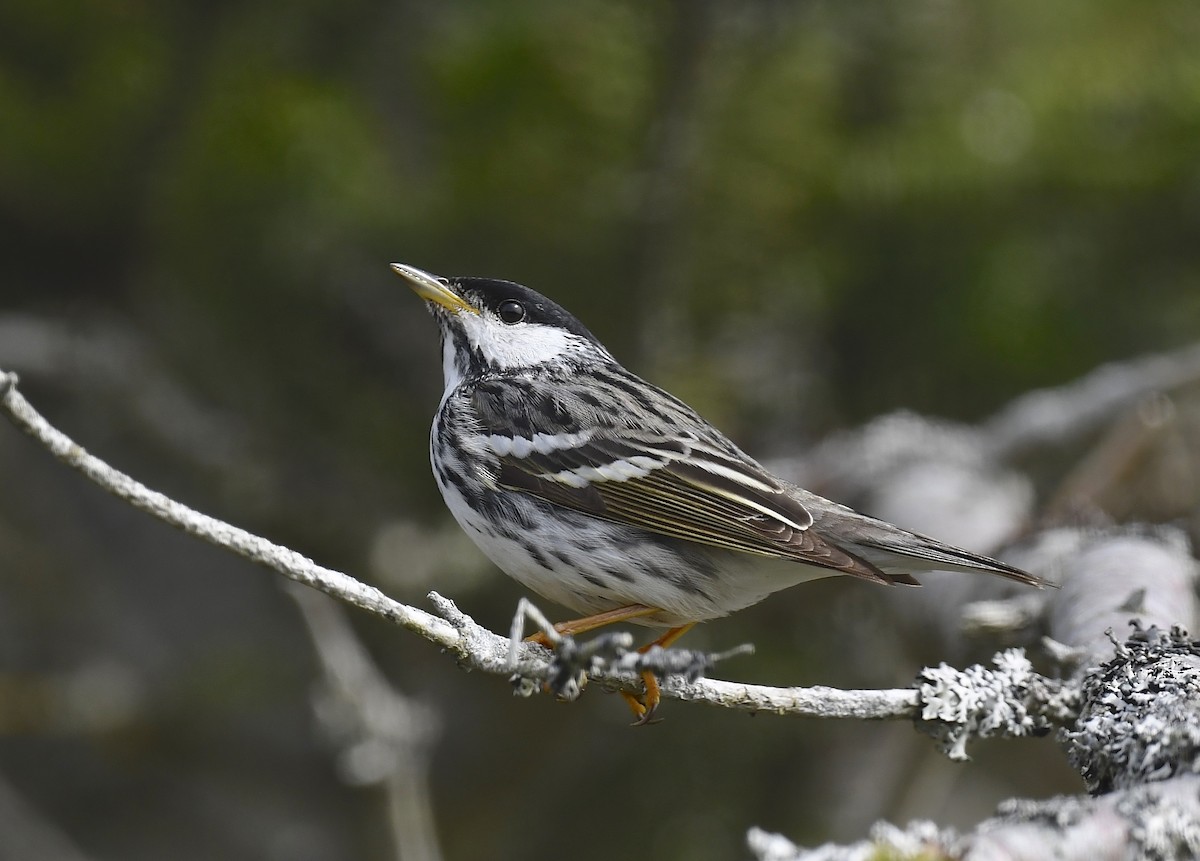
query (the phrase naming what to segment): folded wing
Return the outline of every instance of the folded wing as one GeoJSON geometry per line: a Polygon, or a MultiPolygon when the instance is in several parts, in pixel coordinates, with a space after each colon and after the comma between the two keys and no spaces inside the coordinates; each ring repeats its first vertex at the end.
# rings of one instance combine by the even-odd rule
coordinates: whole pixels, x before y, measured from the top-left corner
{"type": "Polygon", "coordinates": [[[689,437],[661,437],[645,432],[610,428],[553,435],[536,432],[529,437],[481,436],[478,440],[500,459],[498,484],[590,515],[665,535],[723,549],[785,559],[833,570],[880,583],[916,583],[910,576],[885,573],[872,563],[828,541],[812,529],[813,517],[776,479],[753,462],[689,437]]]}

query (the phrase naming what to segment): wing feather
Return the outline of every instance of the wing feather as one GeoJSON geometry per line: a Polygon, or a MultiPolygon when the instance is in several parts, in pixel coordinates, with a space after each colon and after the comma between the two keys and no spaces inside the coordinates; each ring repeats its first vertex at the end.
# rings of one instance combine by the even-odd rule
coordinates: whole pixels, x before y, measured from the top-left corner
{"type": "Polygon", "coordinates": [[[894,580],[873,564],[827,541],[812,528],[812,514],[769,474],[748,458],[740,460],[690,438],[657,437],[645,432],[604,429],[575,444],[534,450],[529,446],[506,446],[497,480],[502,486],[607,520],[714,547],[816,565],[884,584],[894,580]]]}

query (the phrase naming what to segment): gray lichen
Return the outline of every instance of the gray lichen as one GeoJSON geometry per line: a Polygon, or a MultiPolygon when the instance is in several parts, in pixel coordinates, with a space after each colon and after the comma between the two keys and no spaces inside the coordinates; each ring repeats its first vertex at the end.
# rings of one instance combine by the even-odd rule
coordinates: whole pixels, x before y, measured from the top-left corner
{"type": "Polygon", "coordinates": [[[955,760],[967,760],[966,745],[973,738],[1026,736],[1043,734],[1051,728],[1051,717],[1059,719],[1071,714],[1073,697],[1071,690],[1062,683],[1042,676],[1036,672],[1021,649],[1008,649],[993,657],[994,670],[977,664],[960,671],[943,663],[937,667],[924,669],[916,680],[922,705],[916,725],[937,740],[942,751],[955,760]]]}
{"type": "Polygon", "coordinates": [[[1000,859],[1053,859],[1063,861],[1192,861],[1200,856],[1200,777],[1188,775],[1160,783],[1140,786],[1096,798],[1064,796],[1041,800],[1018,799],[1002,803],[995,816],[983,821],[969,832],[961,833],[919,819],[901,827],[881,821],[870,828],[868,839],[845,845],[827,844],[813,848],[800,848],[785,837],[752,827],[746,841],[756,861],[879,861],[883,859],[963,859],[967,861],[996,861],[1000,859]]]}
{"type": "Polygon", "coordinates": [[[570,636],[560,636],[554,645],[552,659],[539,676],[532,679],[523,673],[514,673],[510,680],[517,696],[526,697],[543,689],[563,700],[572,701],[578,698],[588,678],[601,671],[632,677],[644,672],[650,672],[660,679],[679,677],[689,682],[702,678],[716,663],[729,658],[754,652],[751,645],[742,645],[721,653],[709,653],[686,649],[653,647],[644,652],[633,648],[633,636],[627,632],[605,632],[584,641],[570,636]]]}
{"type": "Polygon", "coordinates": [[[1180,774],[1200,773],[1200,642],[1191,639],[1183,628],[1176,626],[1166,632],[1156,627],[1144,628],[1135,621],[1133,634],[1123,643],[1114,642],[1116,653],[1114,658],[1086,676],[1083,685],[1084,708],[1073,730],[1062,729],[1059,740],[1065,745],[1070,762],[1079,770],[1093,795],[1164,779],[1180,774]]]}
{"type": "Polygon", "coordinates": [[[848,845],[827,844],[810,849],[800,847],[782,835],[754,827],[747,832],[747,845],[757,861],[877,861],[881,859],[928,859],[949,857],[948,852],[961,841],[954,829],[942,829],[930,821],[918,820],[901,827],[885,822],[877,822],[871,827],[867,839],[848,845]]]}

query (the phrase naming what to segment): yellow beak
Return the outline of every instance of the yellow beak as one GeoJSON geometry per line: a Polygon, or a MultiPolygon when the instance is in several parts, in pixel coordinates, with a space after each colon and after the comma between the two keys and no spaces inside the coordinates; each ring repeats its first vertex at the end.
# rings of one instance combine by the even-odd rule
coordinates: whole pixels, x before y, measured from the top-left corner
{"type": "Polygon", "coordinates": [[[465,301],[434,275],[408,265],[392,263],[391,268],[405,280],[410,288],[422,299],[435,303],[450,312],[457,312],[461,311],[478,315],[480,310],[465,301]]]}

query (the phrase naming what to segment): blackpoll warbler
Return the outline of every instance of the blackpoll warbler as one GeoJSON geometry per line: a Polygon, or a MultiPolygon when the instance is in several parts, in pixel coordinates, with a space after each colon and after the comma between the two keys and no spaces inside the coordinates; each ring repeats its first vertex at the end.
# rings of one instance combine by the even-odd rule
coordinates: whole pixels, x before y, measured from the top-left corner
{"type": "MultiPolygon", "coordinates": [[[[551,300],[519,284],[484,278],[440,278],[405,264],[391,264],[431,310],[440,327],[445,388],[431,431],[432,470],[448,508],[468,535],[497,566],[529,589],[586,617],[557,626],[562,633],[578,633],[625,620],[669,629],[653,644],[667,645],[695,624],[753,605],[774,592],[811,579],[843,574],[883,584],[920,585],[912,574],[936,570],[977,570],[1041,587],[1042,579],[1003,563],[870,518],[774,477],[683,402],[627,371],[577,319],[551,300]]],[[[646,673],[646,695],[630,703],[643,720],[648,720],[660,697],[656,681],[646,673]]]]}

